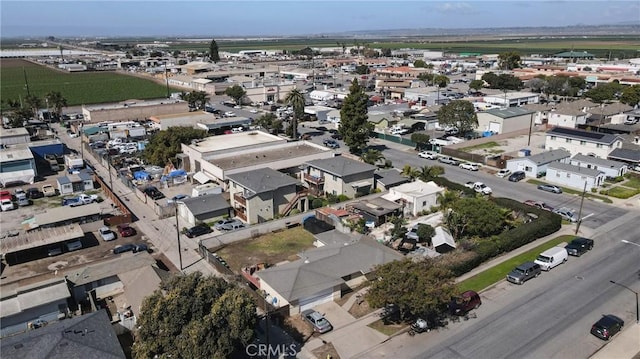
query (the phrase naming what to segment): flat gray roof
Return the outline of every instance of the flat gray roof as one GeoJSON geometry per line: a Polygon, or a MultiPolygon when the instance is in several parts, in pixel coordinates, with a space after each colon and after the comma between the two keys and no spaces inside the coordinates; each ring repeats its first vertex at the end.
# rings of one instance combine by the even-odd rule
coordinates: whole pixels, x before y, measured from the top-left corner
{"type": "Polygon", "coordinates": [[[335,157],[324,159],[314,160],[306,162],[309,166],[316,168],[328,173],[341,177],[369,171],[374,171],[377,167],[366,163],[341,156],[335,156],[335,157]]]}
{"type": "Polygon", "coordinates": [[[63,242],[69,240],[80,238],[84,236],[84,232],[79,224],[73,224],[69,225],[48,228],[44,228],[26,232],[21,230],[17,236],[3,238],[0,243],[1,252],[6,254],[53,244],[63,242]]]}
{"type": "Polygon", "coordinates": [[[277,142],[286,142],[286,139],[275,136],[262,131],[248,131],[240,133],[208,137],[194,144],[186,145],[191,149],[201,153],[207,153],[244,147],[248,146],[272,143],[277,142]]]}
{"type": "Polygon", "coordinates": [[[27,148],[15,148],[9,147],[11,148],[2,149],[0,152],[0,162],[6,162],[17,161],[22,160],[33,159],[34,157],[31,151],[27,148]]]}
{"type": "Polygon", "coordinates": [[[95,262],[78,269],[65,272],[65,277],[76,286],[80,286],[86,284],[113,276],[147,266],[151,266],[156,263],[155,259],[146,251],[142,251],[131,255],[114,257],[104,261],[99,262],[95,262]]]}
{"type": "Polygon", "coordinates": [[[106,104],[102,104],[87,106],[83,106],[83,110],[93,111],[110,110],[127,108],[136,107],[143,107],[160,105],[165,104],[169,104],[185,102],[181,100],[162,98],[163,99],[141,100],[133,99],[124,101],[117,103],[106,104]]]}
{"type": "Polygon", "coordinates": [[[601,171],[589,168],[581,167],[563,163],[559,162],[555,162],[550,164],[549,164],[548,168],[572,173],[579,174],[592,177],[595,177],[602,173],[601,171]]]}
{"type": "Polygon", "coordinates": [[[86,205],[73,207],[67,206],[52,208],[43,213],[39,213],[35,215],[35,226],[42,226],[66,221],[87,216],[97,215],[103,213],[100,204],[96,203],[92,203],[86,205]]]}
{"type": "Polygon", "coordinates": [[[628,166],[626,163],[617,161],[587,156],[580,154],[576,154],[571,158],[571,162],[576,161],[585,163],[598,165],[599,168],[610,168],[619,169],[628,166]]]}
{"type": "Polygon", "coordinates": [[[72,295],[64,278],[58,278],[37,283],[32,285],[15,288],[2,287],[2,294],[3,296],[0,307],[0,317],[3,318],[49,303],[68,298],[72,295]]]}
{"type": "Polygon", "coordinates": [[[298,142],[268,147],[259,151],[236,153],[231,156],[208,159],[208,161],[218,167],[224,170],[231,170],[231,169],[248,167],[261,164],[266,164],[272,162],[323,153],[332,152],[329,148],[311,144],[305,141],[298,141],[298,142]]]}
{"type": "Polygon", "coordinates": [[[231,207],[229,203],[224,198],[223,194],[211,194],[207,195],[194,197],[181,200],[187,208],[191,211],[194,216],[229,208],[231,207]]]}

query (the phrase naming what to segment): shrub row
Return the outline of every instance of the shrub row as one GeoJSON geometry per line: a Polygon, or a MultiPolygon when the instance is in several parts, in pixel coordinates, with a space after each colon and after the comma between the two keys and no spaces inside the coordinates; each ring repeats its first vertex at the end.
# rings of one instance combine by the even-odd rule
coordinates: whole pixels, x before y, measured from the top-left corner
{"type": "Polygon", "coordinates": [[[528,206],[514,200],[506,198],[493,198],[493,201],[500,206],[511,209],[515,211],[535,214],[538,218],[534,220],[480,242],[473,250],[478,255],[455,264],[450,268],[457,277],[477,267],[482,263],[503,253],[513,250],[542,237],[552,234],[560,229],[562,221],[560,216],[551,212],[542,210],[528,206]]]}
{"type": "Polygon", "coordinates": [[[472,189],[458,183],[453,182],[444,177],[436,177],[432,179],[433,182],[442,187],[444,187],[452,191],[458,191],[462,192],[465,196],[475,196],[476,192],[472,189]]]}

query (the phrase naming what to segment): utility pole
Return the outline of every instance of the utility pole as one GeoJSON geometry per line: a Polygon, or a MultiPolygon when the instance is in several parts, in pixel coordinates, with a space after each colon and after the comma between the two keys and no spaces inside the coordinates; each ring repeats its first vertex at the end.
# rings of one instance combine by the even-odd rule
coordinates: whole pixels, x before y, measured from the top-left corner
{"type": "Polygon", "coordinates": [[[167,62],[166,61],[164,62],[165,74],[166,84],[167,98],[170,98],[170,92],[168,80],[167,62]]]}
{"type": "Polygon", "coordinates": [[[183,266],[181,249],[180,234],[178,214],[178,205],[177,201],[175,202],[174,203],[175,208],[176,226],[177,240],[179,259],[180,271],[184,270],[183,269],[183,266]]]}
{"type": "Polygon", "coordinates": [[[581,198],[580,206],[579,210],[578,219],[576,227],[575,234],[576,235],[578,234],[579,230],[582,220],[582,212],[584,200],[586,193],[587,182],[585,180],[584,185],[584,187],[583,192],[581,198]]]}
{"type": "Polygon", "coordinates": [[[27,93],[27,96],[30,96],[30,92],[29,87],[27,76],[25,68],[23,66],[23,71],[25,82],[26,89],[27,93]]]}
{"type": "Polygon", "coordinates": [[[532,132],[533,118],[534,114],[532,111],[530,119],[530,124],[528,136],[528,142],[527,146],[529,147],[530,145],[530,141],[532,132]]]}

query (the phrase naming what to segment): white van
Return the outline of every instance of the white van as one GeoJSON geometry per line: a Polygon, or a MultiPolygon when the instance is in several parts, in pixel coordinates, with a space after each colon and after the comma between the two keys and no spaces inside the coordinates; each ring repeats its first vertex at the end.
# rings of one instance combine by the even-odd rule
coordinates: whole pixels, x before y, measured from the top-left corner
{"type": "Polygon", "coordinates": [[[554,247],[547,250],[540,254],[534,262],[540,266],[542,270],[548,271],[553,268],[567,261],[568,257],[568,253],[566,249],[562,247],[554,247]]]}

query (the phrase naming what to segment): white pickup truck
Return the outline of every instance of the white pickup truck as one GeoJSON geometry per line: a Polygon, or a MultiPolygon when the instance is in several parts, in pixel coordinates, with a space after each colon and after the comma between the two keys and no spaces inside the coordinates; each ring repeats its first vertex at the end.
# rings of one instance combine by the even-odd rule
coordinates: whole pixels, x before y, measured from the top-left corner
{"type": "Polygon", "coordinates": [[[464,185],[469,188],[470,188],[479,193],[481,193],[485,195],[489,195],[492,194],[492,189],[481,182],[468,182],[464,185]]]}
{"type": "Polygon", "coordinates": [[[68,206],[72,207],[84,205],[92,203],[97,201],[99,196],[95,195],[91,195],[81,194],[80,195],[74,198],[65,198],[61,201],[63,206],[68,206]]]}

